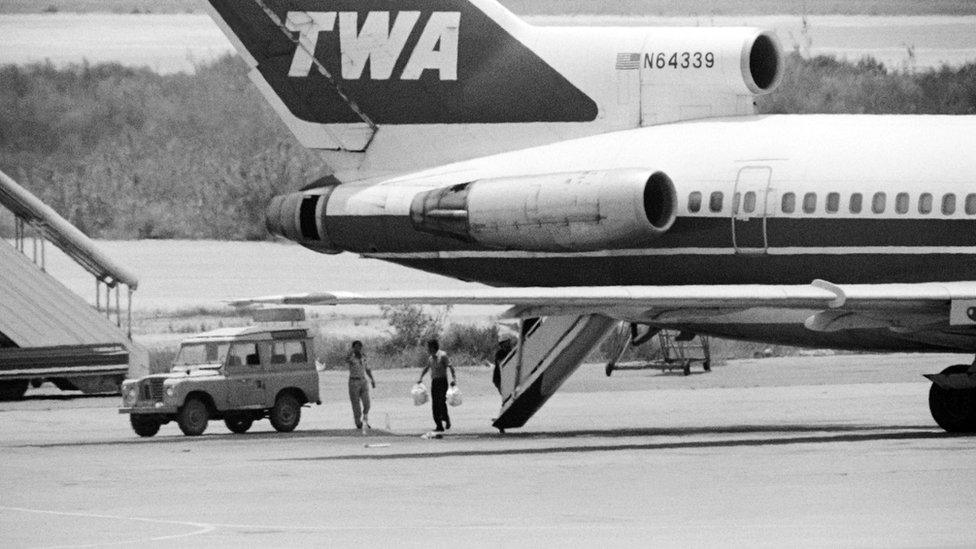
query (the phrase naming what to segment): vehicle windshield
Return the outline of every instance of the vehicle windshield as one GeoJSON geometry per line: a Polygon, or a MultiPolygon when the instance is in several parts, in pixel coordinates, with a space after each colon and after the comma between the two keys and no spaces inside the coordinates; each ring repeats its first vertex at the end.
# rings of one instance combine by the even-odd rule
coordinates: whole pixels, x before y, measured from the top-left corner
{"type": "Polygon", "coordinates": [[[174,368],[183,368],[187,366],[212,365],[219,366],[223,364],[226,358],[230,344],[228,343],[195,343],[182,345],[178,354],[173,364],[174,368]]]}

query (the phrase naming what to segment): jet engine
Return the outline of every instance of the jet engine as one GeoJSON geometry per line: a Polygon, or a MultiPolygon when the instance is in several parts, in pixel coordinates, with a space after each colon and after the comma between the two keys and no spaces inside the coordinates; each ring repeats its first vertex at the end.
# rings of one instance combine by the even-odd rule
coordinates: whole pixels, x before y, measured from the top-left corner
{"type": "Polygon", "coordinates": [[[778,86],[783,74],[783,57],[780,45],[774,33],[758,29],[734,28],[657,28],[645,38],[641,68],[647,75],[646,85],[657,87],[694,87],[699,94],[709,95],[713,94],[758,95],[771,92],[778,86]]]}
{"type": "Polygon", "coordinates": [[[577,252],[642,246],[667,231],[676,218],[676,193],[671,179],[664,172],[636,169],[553,174],[479,180],[420,193],[413,199],[410,209],[411,222],[417,231],[450,237],[496,249],[547,252],[577,252]]]}
{"type": "Polygon", "coordinates": [[[326,206],[331,195],[340,182],[332,176],[327,176],[311,184],[302,191],[273,197],[266,210],[266,228],[272,234],[284,237],[316,251],[328,254],[337,254],[343,251],[327,240],[321,238],[321,234],[326,234],[322,227],[326,206]]]}

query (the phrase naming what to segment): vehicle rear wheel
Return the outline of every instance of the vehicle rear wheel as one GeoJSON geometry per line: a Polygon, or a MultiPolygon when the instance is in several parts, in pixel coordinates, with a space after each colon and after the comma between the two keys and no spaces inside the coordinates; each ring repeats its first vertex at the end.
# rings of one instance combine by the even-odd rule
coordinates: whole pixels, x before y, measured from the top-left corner
{"type": "Polygon", "coordinates": [[[157,418],[149,415],[135,414],[130,414],[130,423],[135,433],[141,437],[151,437],[158,433],[160,429],[161,423],[157,418]]]}
{"type": "Polygon", "coordinates": [[[19,380],[0,381],[0,401],[13,401],[23,399],[29,385],[29,380],[25,379],[19,380]]]}
{"type": "Polygon", "coordinates": [[[278,397],[274,406],[270,411],[269,415],[269,419],[273,427],[280,432],[290,432],[294,430],[299,423],[301,414],[301,405],[296,397],[290,393],[284,393],[278,397]]]}
{"type": "Polygon", "coordinates": [[[184,404],[179,410],[177,416],[178,425],[183,433],[188,436],[199,436],[205,431],[209,420],[209,412],[207,406],[199,397],[192,396],[186,399],[184,404]]]}
{"type": "MultiPolygon", "coordinates": [[[[941,428],[950,433],[976,433],[976,389],[947,389],[933,383],[929,393],[929,404],[932,417],[941,428]]],[[[965,373],[969,370],[969,365],[955,365],[943,370],[942,374],[954,374],[965,373]]]]}
{"type": "Polygon", "coordinates": [[[234,433],[241,434],[246,433],[253,424],[253,418],[249,416],[241,414],[233,414],[225,417],[224,422],[227,428],[234,433]]]}

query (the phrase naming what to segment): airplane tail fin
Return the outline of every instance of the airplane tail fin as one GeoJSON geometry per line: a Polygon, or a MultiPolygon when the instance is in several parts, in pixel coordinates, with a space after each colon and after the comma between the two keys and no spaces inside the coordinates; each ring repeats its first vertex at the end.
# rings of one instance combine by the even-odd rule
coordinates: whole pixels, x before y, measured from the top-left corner
{"type": "Polygon", "coordinates": [[[464,127],[491,125],[588,122],[598,117],[597,104],[528,46],[537,31],[493,0],[209,0],[211,15],[252,68],[252,80],[303,144],[311,148],[362,152],[371,150],[385,133],[395,142],[408,135],[412,141],[423,141],[434,131],[455,143],[464,127]]]}
{"type": "Polygon", "coordinates": [[[341,152],[328,158],[338,170],[357,170],[362,178],[369,172],[405,171],[585,136],[697,118],[754,114],[755,95],[772,92],[782,77],[782,52],[773,33],[753,28],[542,27],[526,24],[494,0],[209,0],[210,13],[251,67],[250,78],[305,147],[341,152]]]}

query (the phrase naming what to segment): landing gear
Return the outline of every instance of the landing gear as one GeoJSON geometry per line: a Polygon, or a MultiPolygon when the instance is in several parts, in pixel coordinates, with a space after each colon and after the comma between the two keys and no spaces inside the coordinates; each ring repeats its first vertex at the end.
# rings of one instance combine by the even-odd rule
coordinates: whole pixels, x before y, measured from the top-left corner
{"type": "Polygon", "coordinates": [[[929,406],[932,417],[941,428],[950,433],[976,433],[976,374],[967,375],[971,366],[963,364],[949,367],[937,376],[926,376],[933,381],[929,394],[929,406]]]}

